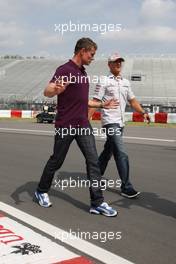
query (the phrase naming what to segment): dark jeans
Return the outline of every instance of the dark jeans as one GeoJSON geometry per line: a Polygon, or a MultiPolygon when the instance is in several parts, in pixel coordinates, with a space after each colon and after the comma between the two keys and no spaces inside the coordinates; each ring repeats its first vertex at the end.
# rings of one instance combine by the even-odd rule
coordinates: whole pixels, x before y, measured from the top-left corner
{"type": "Polygon", "coordinates": [[[129,161],[128,156],[125,152],[124,146],[122,138],[123,132],[123,128],[120,127],[119,124],[113,123],[114,124],[110,124],[103,126],[106,130],[107,139],[104,145],[104,149],[100,155],[99,158],[99,163],[102,176],[103,175],[106,169],[108,163],[112,156],[113,155],[122,184],[121,185],[121,190],[128,190],[134,187],[132,185],[130,182],[129,177],[129,161]],[[117,132],[119,130],[120,134],[117,132]],[[111,132],[114,130],[114,133],[111,132]],[[108,129],[110,128],[111,130],[108,129]]]}
{"type": "Polygon", "coordinates": [[[45,167],[38,186],[37,190],[41,192],[48,192],[51,186],[53,178],[55,173],[62,165],[65,159],[66,155],[73,140],[75,139],[80,149],[84,156],[86,161],[87,175],[88,179],[90,182],[90,189],[89,187],[91,202],[91,206],[98,206],[104,201],[102,191],[100,187],[101,174],[100,169],[98,163],[98,156],[95,143],[95,139],[92,133],[92,129],[90,125],[89,129],[89,133],[84,133],[80,136],[78,132],[79,128],[78,127],[76,135],[72,135],[69,133],[65,136],[57,134],[55,136],[55,140],[53,154],[49,159],[45,167]],[[99,183],[92,186],[93,182],[99,183]]]}

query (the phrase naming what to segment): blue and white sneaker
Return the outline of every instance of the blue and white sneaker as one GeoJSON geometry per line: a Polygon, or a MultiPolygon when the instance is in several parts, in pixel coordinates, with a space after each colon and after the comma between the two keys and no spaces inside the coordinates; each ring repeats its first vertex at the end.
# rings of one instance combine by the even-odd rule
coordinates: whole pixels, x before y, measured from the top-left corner
{"type": "Polygon", "coordinates": [[[107,204],[108,203],[104,202],[97,207],[91,207],[89,212],[92,214],[100,214],[104,215],[108,217],[112,217],[116,216],[118,212],[107,204]]]}
{"type": "Polygon", "coordinates": [[[35,191],[35,196],[39,205],[43,207],[47,208],[52,206],[52,202],[51,204],[49,197],[47,193],[42,193],[38,191],[35,191]]]}

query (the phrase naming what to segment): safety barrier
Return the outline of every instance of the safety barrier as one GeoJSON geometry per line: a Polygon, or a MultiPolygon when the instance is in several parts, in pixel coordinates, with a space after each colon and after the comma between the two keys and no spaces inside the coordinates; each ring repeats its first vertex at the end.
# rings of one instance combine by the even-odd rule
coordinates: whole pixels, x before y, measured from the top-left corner
{"type": "MultiPolygon", "coordinates": [[[[151,122],[156,123],[176,123],[176,113],[149,113],[151,121],[151,122]]],[[[138,122],[144,122],[144,118],[142,114],[135,112],[126,112],[124,117],[125,119],[125,121],[138,122]]],[[[92,120],[101,120],[101,113],[99,112],[95,112],[92,117],[92,120]]]]}
{"type": "Polygon", "coordinates": [[[92,120],[100,120],[101,118],[101,113],[97,111],[95,112],[94,113],[92,117],[92,120]]]}
{"type": "MultiPolygon", "coordinates": [[[[27,110],[22,110],[15,109],[11,110],[0,110],[0,118],[34,118],[38,112],[39,111],[27,110]]],[[[176,123],[176,113],[149,113],[151,120],[151,122],[160,123],[176,123]]],[[[125,121],[138,122],[143,122],[144,120],[143,115],[139,113],[133,112],[126,112],[125,115],[125,121]]],[[[93,114],[92,119],[93,120],[101,120],[101,112],[97,111],[93,114]]]]}
{"type": "Polygon", "coordinates": [[[144,120],[144,118],[142,114],[135,112],[134,112],[132,116],[132,121],[135,122],[143,122],[144,120]]]}
{"type": "Polygon", "coordinates": [[[155,123],[167,123],[167,118],[168,114],[166,113],[156,113],[155,116],[155,123]]]}
{"type": "Polygon", "coordinates": [[[23,110],[13,109],[11,110],[0,110],[0,117],[3,118],[31,118],[35,117],[35,111],[27,110],[23,110]]]}

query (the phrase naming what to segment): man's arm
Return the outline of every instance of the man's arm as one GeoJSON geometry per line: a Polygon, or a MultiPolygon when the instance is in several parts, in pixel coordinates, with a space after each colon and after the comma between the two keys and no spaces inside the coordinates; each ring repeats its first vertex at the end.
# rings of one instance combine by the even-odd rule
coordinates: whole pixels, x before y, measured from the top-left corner
{"type": "Polygon", "coordinates": [[[101,101],[102,100],[94,99],[93,100],[89,100],[88,104],[89,108],[88,109],[88,120],[90,120],[96,110],[96,108],[92,106],[90,106],[92,103],[92,101],[96,103],[99,103],[100,105],[101,101]]]}
{"type": "Polygon", "coordinates": [[[132,108],[136,111],[142,114],[146,112],[145,111],[141,106],[140,103],[135,99],[137,98],[132,98],[134,99],[129,100],[129,102],[132,108]]]}
{"type": "Polygon", "coordinates": [[[102,101],[98,99],[94,98],[91,100],[89,100],[88,104],[89,108],[88,113],[88,119],[90,119],[96,110],[96,108],[114,109],[118,107],[119,105],[119,104],[118,100],[114,99],[109,100],[105,101],[102,101]]]}
{"type": "Polygon", "coordinates": [[[88,103],[89,108],[95,108],[96,111],[96,108],[102,108],[103,106],[103,102],[101,100],[95,99],[91,99],[93,100],[89,100],[88,103]]]}
{"type": "Polygon", "coordinates": [[[129,100],[129,102],[132,108],[136,111],[142,114],[143,114],[145,121],[146,119],[149,123],[150,122],[150,118],[148,114],[147,112],[146,114],[146,112],[142,107],[138,101],[137,102],[136,98],[132,98],[134,99],[129,100]]]}
{"type": "Polygon", "coordinates": [[[114,99],[103,101],[94,98],[94,99],[88,101],[88,105],[89,107],[98,108],[114,109],[118,107],[119,103],[117,99],[114,99]]]}
{"type": "Polygon", "coordinates": [[[97,109],[98,108],[91,108],[93,107],[90,108],[89,106],[88,111],[88,120],[90,120],[93,115],[97,109]]]}

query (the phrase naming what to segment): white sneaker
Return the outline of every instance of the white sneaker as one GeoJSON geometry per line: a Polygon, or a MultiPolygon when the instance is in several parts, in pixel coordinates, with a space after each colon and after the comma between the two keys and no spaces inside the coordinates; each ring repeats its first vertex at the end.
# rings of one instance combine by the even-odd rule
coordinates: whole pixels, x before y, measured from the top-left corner
{"type": "Polygon", "coordinates": [[[105,202],[104,202],[97,207],[91,207],[89,212],[93,214],[100,214],[104,215],[108,217],[113,217],[117,215],[119,213],[116,210],[111,207],[105,202]]]}
{"type": "Polygon", "coordinates": [[[39,205],[43,207],[47,208],[52,206],[52,202],[51,204],[49,197],[47,193],[42,193],[38,191],[35,191],[35,196],[39,205]]]}

